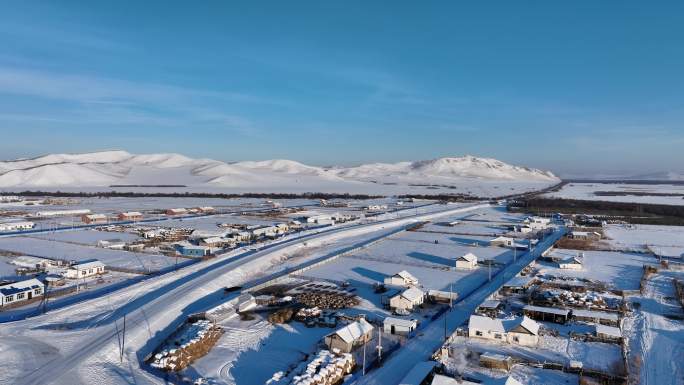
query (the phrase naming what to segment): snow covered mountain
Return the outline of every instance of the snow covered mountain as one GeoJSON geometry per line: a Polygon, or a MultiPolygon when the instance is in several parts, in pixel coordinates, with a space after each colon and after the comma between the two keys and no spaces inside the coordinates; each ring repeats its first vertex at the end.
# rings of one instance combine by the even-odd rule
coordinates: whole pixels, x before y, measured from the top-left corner
{"type": "Polygon", "coordinates": [[[328,192],[373,193],[377,194],[466,192],[476,195],[497,196],[511,194],[506,190],[527,191],[545,187],[556,183],[560,180],[550,172],[510,165],[497,160],[470,156],[388,164],[384,163],[367,164],[354,167],[335,167],[327,168],[312,166],[289,160],[248,161],[229,163],[208,159],[195,159],[177,154],[154,154],[136,155],[123,151],[104,151],[84,154],[56,154],[27,159],[21,159],[0,162],[0,188],[8,189],[25,188],[56,188],[67,189],[100,188],[115,185],[182,185],[191,190],[217,190],[243,192],[301,192],[305,191],[328,192]]]}

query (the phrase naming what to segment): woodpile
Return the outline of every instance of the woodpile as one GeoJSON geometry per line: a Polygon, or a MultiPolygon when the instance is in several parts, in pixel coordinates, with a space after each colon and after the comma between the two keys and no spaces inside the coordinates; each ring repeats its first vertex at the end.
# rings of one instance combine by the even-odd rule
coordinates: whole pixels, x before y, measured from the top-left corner
{"type": "Polygon", "coordinates": [[[353,307],[359,304],[358,298],[352,294],[331,293],[313,292],[303,292],[295,295],[296,301],[310,308],[316,307],[320,309],[339,309],[353,307]]]}
{"type": "Polygon", "coordinates": [[[215,344],[221,336],[223,332],[222,328],[213,324],[206,320],[200,320],[191,324],[187,324],[169,340],[161,351],[153,356],[151,366],[167,371],[181,371],[197,359],[207,354],[215,344]]]}
{"type": "Polygon", "coordinates": [[[276,311],[276,312],[270,314],[268,317],[269,322],[276,324],[281,324],[289,322],[292,319],[295,312],[292,308],[285,308],[276,311]]]}

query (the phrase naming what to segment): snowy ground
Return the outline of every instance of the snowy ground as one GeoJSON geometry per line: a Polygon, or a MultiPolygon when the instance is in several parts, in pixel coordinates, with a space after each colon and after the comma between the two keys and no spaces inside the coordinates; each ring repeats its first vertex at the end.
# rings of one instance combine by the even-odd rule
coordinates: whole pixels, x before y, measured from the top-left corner
{"type": "Polygon", "coordinates": [[[163,255],[147,254],[108,249],[50,240],[19,236],[15,237],[0,238],[0,249],[7,250],[23,254],[42,257],[47,257],[59,259],[83,261],[93,259],[97,259],[109,266],[146,271],[156,271],[174,265],[175,259],[163,255]]]}
{"type": "Polygon", "coordinates": [[[684,316],[681,305],[674,299],[675,293],[672,278],[684,279],[684,272],[669,272],[665,271],[653,275],[649,278],[643,295],[630,297],[631,302],[640,304],[636,307],[634,318],[628,320],[623,324],[624,334],[629,338],[630,362],[633,368],[633,372],[643,385],[672,385],[684,383],[684,325],[680,319],[667,318],[667,315],[679,317],[684,316]]]}
{"type": "Polygon", "coordinates": [[[631,250],[642,252],[655,251],[656,253],[671,257],[684,258],[684,227],[680,226],[631,225],[609,225],[603,230],[607,238],[605,241],[612,247],[623,250],[631,250]]]}
{"type": "Polygon", "coordinates": [[[604,282],[617,289],[638,289],[640,280],[643,270],[643,264],[653,264],[657,262],[653,257],[648,255],[637,253],[602,251],[585,251],[561,249],[555,249],[548,255],[553,256],[559,256],[564,259],[574,257],[584,252],[583,267],[581,270],[561,269],[556,264],[545,262],[537,262],[541,274],[550,274],[556,276],[560,276],[584,278],[604,282]]]}
{"type": "Polygon", "coordinates": [[[652,204],[677,205],[684,205],[684,185],[662,184],[650,184],[646,185],[632,184],[606,183],[569,183],[559,191],[544,194],[545,197],[551,197],[581,200],[593,200],[615,202],[626,202],[652,204]],[[620,195],[595,195],[596,191],[617,193],[620,195]],[[668,196],[648,195],[649,193],[664,194],[675,194],[675,196],[668,196]],[[626,193],[636,193],[640,195],[622,195],[626,193]]]}

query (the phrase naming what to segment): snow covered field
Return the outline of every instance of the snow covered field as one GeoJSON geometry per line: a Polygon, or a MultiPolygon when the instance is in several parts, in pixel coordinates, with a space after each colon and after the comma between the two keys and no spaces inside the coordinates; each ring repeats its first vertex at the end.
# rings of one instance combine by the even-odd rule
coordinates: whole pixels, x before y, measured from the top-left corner
{"type": "Polygon", "coordinates": [[[86,246],[43,239],[23,237],[0,238],[0,249],[7,250],[28,255],[70,260],[83,261],[93,259],[98,259],[108,266],[144,271],[156,271],[174,265],[176,259],[161,255],[139,253],[99,248],[92,246],[86,246]]]}
{"type": "Polygon", "coordinates": [[[631,225],[608,225],[604,230],[606,237],[606,242],[613,247],[624,250],[632,250],[642,252],[654,252],[660,255],[676,258],[684,258],[684,227],[680,226],[631,225]]]}
{"type": "Polygon", "coordinates": [[[542,196],[547,197],[551,197],[581,200],[591,200],[617,202],[624,202],[652,204],[677,205],[684,205],[684,185],[666,184],[647,184],[643,185],[637,184],[601,183],[569,183],[559,191],[547,193],[542,196]],[[604,195],[597,195],[596,192],[607,192],[610,194],[604,195]],[[658,194],[673,194],[673,196],[663,196],[658,194]],[[614,192],[616,195],[609,195],[614,192]]]}
{"type": "Polygon", "coordinates": [[[541,274],[550,274],[556,276],[576,277],[605,282],[615,288],[625,290],[638,289],[640,280],[643,270],[643,264],[654,264],[658,262],[652,256],[644,254],[637,253],[602,251],[584,251],[561,249],[555,249],[548,255],[553,256],[558,256],[564,259],[571,258],[584,253],[583,266],[582,270],[562,269],[553,263],[545,262],[540,262],[537,264],[541,274]]]}

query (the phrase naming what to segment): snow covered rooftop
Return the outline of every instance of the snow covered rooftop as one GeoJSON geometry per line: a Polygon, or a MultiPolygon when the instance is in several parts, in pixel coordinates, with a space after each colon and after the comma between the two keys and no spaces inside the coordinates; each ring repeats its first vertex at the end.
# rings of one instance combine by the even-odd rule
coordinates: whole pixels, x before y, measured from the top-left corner
{"type": "Polygon", "coordinates": [[[406,270],[399,271],[396,275],[404,279],[405,281],[410,282],[418,282],[418,279],[406,270]]]}
{"type": "Polygon", "coordinates": [[[398,385],[420,385],[425,379],[433,370],[438,363],[434,361],[428,361],[426,362],[420,362],[413,367],[406,376],[402,379],[398,385]]]}
{"type": "Polygon", "coordinates": [[[543,313],[561,315],[566,317],[570,314],[570,310],[566,309],[561,309],[549,307],[534,306],[532,305],[527,305],[522,308],[526,311],[530,311],[543,313]]]}
{"type": "Polygon", "coordinates": [[[617,322],[619,320],[619,316],[617,313],[613,313],[598,311],[579,309],[575,309],[577,310],[573,310],[573,315],[579,317],[600,319],[609,320],[617,322]]]}
{"type": "Polygon", "coordinates": [[[0,294],[5,295],[9,295],[30,290],[45,286],[37,279],[33,278],[28,280],[20,281],[0,286],[0,294]]]}
{"type": "Polygon", "coordinates": [[[497,300],[486,300],[479,305],[480,308],[493,309],[494,309],[500,306],[501,302],[497,300]]]}
{"type": "Polygon", "coordinates": [[[477,256],[472,253],[468,253],[464,255],[463,255],[458,258],[460,260],[464,260],[468,262],[477,262],[477,256]]]}
{"type": "Polygon", "coordinates": [[[523,316],[519,324],[519,325],[527,330],[531,333],[535,335],[538,335],[539,329],[539,324],[535,321],[531,319],[526,316],[523,316]]]}
{"type": "Polygon", "coordinates": [[[93,261],[89,261],[81,262],[71,266],[70,268],[80,270],[94,268],[100,267],[104,267],[105,266],[101,261],[97,260],[91,260],[93,261]]]}
{"type": "Polygon", "coordinates": [[[423,291],[415,287],[411,287],[401,293],[401,296],[412,302],[414,302],[420,300],[425,294],[423,291]]]}
{"type": "Polygon", "coordinates": [[[600,324],[596,324],[598,325],[595,325],[597,334],[602,334],[617,338],[621,338],[622,336],[620,329],[616,327],[608,326],[600,324]]]}
{"type": "Polygon", "coordinates": [[[391,317],[386,317],[384,320],[384,324],[387,324],[399,326],[408,328],[416,326],[417,322],[416,320],[412,319],[403,319],[391,317]]]}
{"type": "Polygon", "coordinates": [[[484,330],[503,333],[505,330],[501,319],[493,319],[488,317],[475,315],[471,315],[469,321],[469,328],[474,328],[480,330],[484,330]]]}
{"type": "Polygon", "coordinates": [[[359,338],[364,335],[371,332],[373,330],[373,326],[364,319],[360,319],[336,331],[335,334],[339,336],[342,340],[348,343],[351,343],[359,338]]]}

